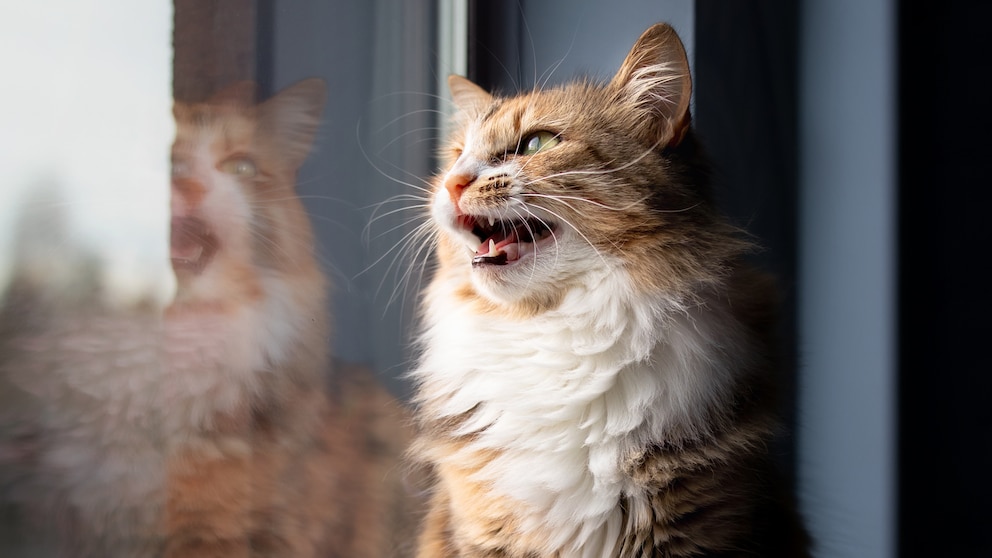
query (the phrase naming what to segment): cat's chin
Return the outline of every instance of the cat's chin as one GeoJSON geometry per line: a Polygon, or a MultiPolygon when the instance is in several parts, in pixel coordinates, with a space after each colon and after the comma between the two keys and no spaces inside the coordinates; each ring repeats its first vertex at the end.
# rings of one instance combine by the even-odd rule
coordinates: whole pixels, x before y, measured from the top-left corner
{"type": "Polygon", "coordinates": [[[476,293],[493,303],[512,306],[523,304],[528,307],[545,307],[547,301],[556,300],[574,278],[557,265],[561,263],[552,252],[530,251],[517,259],[505,263],[480,261],[478,257],[473,258],[471,273],[471,282],[476,293]]]}
{"type": "Polygon", "coordinates": [[[547,281],[528,281],[521,278],[527,273],[524,267],[519,267],[515,270],[496,267],[472,273],[472,290],[475,296],[493,306],[511,313],[526,315],[537,315],[555,308],[567,290],[547,281]]]}

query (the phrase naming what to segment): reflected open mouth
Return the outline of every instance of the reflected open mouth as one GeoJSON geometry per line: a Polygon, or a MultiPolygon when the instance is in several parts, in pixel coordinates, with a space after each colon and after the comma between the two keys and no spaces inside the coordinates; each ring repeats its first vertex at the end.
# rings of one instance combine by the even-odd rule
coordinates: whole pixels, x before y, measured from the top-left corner
{"type": "Polygon", "coordinates": [[[170,256],[174,271],[187,271],[197,274],[201,273],[211,261],[218,248],[218,241],[208,225],[201,219],[194,217],[175,217],[171,219],[170,256]]]}
{"type": "Polygon", "coordinates": [[[502,220],[483,217],[463,216],[459,218],[459,225],[473,234],[480,242],[472,261],[473,266],[507,265],[535,251],[535,246],[545,240],[553,237],[555,225],[545,220],[534,218],[514,220],[502,220]]]}

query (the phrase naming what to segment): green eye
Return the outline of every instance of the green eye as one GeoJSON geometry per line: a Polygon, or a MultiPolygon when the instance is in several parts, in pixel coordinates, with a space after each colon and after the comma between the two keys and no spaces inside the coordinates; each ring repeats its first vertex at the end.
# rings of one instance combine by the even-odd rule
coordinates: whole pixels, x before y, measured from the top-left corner
{"type": "Polygon", "coordinates": [[[223,161],[219,167],[221,171],[238,177],[247,178],[252,178],[256,177],[258,173],[256,165],[250,158],[242,156],[236,156],[223,161]]]}
{"type": "Polygon", "coordinates": [[[560,143],[560,138],[556,135],[550,132],[544,131],[533,133],[525,138],[520,147],[519,153],[523,155],[533,155],[537,153],[554,147],[560,143]]]}

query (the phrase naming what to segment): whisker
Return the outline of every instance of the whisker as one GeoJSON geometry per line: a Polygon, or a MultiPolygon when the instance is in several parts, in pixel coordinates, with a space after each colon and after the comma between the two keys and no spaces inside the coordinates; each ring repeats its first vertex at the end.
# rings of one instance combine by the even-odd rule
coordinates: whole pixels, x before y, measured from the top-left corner
{"type": "MultiPolygon", "coordinates": [[[[528,185],[553,178],[557,178],[576,175],[599,176],[609,174],[630,168],[638,163],[656,150],[660,142],[656,142],[656,144],[650,148],[645,150],[637,157],[623,164],[618,167],[600,170],[578,170],[564,171],[532,179],[524,185],[528,185]]],[[[611,164],[615,161],[609,161],[607,165],[611,164]]]]}
{"type": "Polygon", "coordinates": [[[357,278],[367,273],[385,259],[410,242],[416,239],[416,236],[424,234],[426,230],[429,234],[432,230],[432,225],[429,221],[425,221],[420,225],[407,233],[395,244],[355,276],[357,278]]]}
{"type": "MultiPolygon", "coordinates": [[[[522,208],[528,216],[536,220],[543,225],[550,231],[555,244],[556,255],[555,264],[557,267],[561,253],[558,236],[555,234],[554,227],[543,218],[536,213],[525,204],[522,208]]],[[[530,231],[530,228],[525,219],[523,219],[525,226],[527,226],[533,237],[533,231],[530,231]]],[[[534,250],[535,248],[535,254],[538,248],[535,242],[534,250]]]]}
{"type": "Polygon", "coordinates": [[[551,200],[560,202],[570,208],[574,210],[575,208],[561,200],[578,201],[590,204],[610,211],[623,212],[635,207],[640,203],[647,199],[647,196],[644,197],[623,207],[615,207],[579,196],[568,196],[552,194],[544,194],[533,192],[524,192],[519,195],[525,197],[532,197],[551,200]]]}
{"type": "Polygon", "coordinates": [[[411,224],[422,220],[422,217],[418,217],[420,216],[410,218],[386,230],[372,238],[377,239],[384,237],[390,233],[404,228],[411,224]]]}
{"type": "MultiPolygon", "coordinates": [[[[549,69],[545,71],[540,84],[540,89],[545,88],[551,80],[555,73],[569,56],[573,50],[579,29],[577,25],[574,30],[570,43],[564,54],[549,69]]],[[[535,80],[535,88],[536,86],[537,80],[535,80]]],[[[535,73],[536,71],[536,62],[535,64],[535,73]]]]}
{"type": "MultiPolygon", "coordinates": [[[[417,220],[429,210],[430,206],[429,200],[415,195],[405,194],[401,194],[375,205],[367,223],[362,230],[362,238],[367,240],[371,233],[371,229],[374,224],[383,219],[399,214],[410,211],[417,211],[418,217],[406,222],[407,224],[413,220],[417,220]],[[417,202],[386,211],[381,211],[386,203],[399,202],[399,201],[410,202],[417,202]],[[402,199],[393,199],[395,198],[404,198],[402,199]]],[[[389,230],[395,230],[395,227],[389,230]]]]}
{"type": "MultiPolygon", "coordinates": [[[[533,82],[535,89],[537,84],[538,78],[537,70],[538,66],[537,61],[537,48],[532,31],[529,25],[526,17],[521,17],[520,22],[522,25],[529,43],[530,43],[531,59],[533,75],[533,82]]],[[[523,0],[516,0],[518,13],[524,14],[523,0]]],[[[523,78],[522,73],[522,63],[518,63],[518,73],[520,73],[521,83],[523,78]]],[[[522,83],[515,85],[519,88],[522,83]]]]}
{"type": "Polygon", "coordinates": [[[522,77],[519,73],[521,69],[518,63],[518,75],[515,76],[503,62],[503,57],[498,54],[481,42],[476,42],[474,46],[482,48],[489,57],[489,60],[494,61],[498,64],[500,68],[510,81],[513,90],[519,90],[522,79],[522,77]]]}
{"type": "MultiPolygon", "coordinates": [[[[425,127],[423,128],[415,128],[393,136],[391,140],[382,145],[376,153],[380,155],[395,144],[411,135],[430,130],[439,132],[441,128],[435,127],[425,127]]],[[[439,141],[441,138],[437,135],[432,136],[428,136],[420,139],[421,142],[426,141],[439,141]]]]}
{"type": "MultiPolygon", "coordinates": [[[[528,287],[533,281],[537,272],[537,243],[535,242],[533,246],[534,254],[530,275],[527,282],[528,287]]],[[[535,237],[534,233],[525,216],[516,208],[512,208],[513,213],[518,217],[533,239],[535,237]]],[[[535,215],[525,205],[520,208],[527,214],[533,217],[550,229],[552,228],[545,222],[535,215]]],[[[556,257],[555,264],[557,267],[558,258],[558,254],[556,250],[556,257]]]]}
{"type": "MultiPolygon", "coordinates": [[[[419,109],[406,112],[385,123],[374,132],[377,134],[383,133],[388,128],[402,120],[409,117],[421,114],[432,114],[440,116],[444,116],[444,112],[437,109],[426,108],[424,109],[419,109]]],[[[439,129],[437,128],[427,128],[430,129],[439,129]]]]}
{"type": "Polygon", "coordinates": [[[410,282],[415,265],[409,265],[400,273],[401,266],[397,265],[405,255],[411,256],[413,262],[420,262],[420,272],[418,280],[418,285],[421,281],[429,259],[423,255],[426,250],[428,254],[434,250],[437,244],[437,235],[430,222],[426,222],[412,232],[401,242],[402,247],[394,253],[392,260],[381,280],[375,292],[374,298],[378,298],[385,283],[385,279],[391,272],[394,279],[394,287],[385,304],[384,313],[395,303],[398,297],[403,296],[401,305],[405,305],[405,297],[411,286],[410,282]],[[412,243],[417,243],[418,247],[415,251],[411,252],[407,249],[412,243]]]}
{"type": "MultiPolygon", "coordinates": [[[[559,202],[573,210],[578,211],[575,207],[561,200],[581,201],[607,210],[621,212],[626,211],[634,207],[648,199],[647,195],[623,207],[614,207],[590,199],[577,196],[564,196],[552,194],[541,194],[533,192],[524,192],[519,195],[526,197],[534,197],[546,199],[559,202]]],[[[701,201],[680,209],[656,209],[655,212],[660,213],[681,213],[691,211],[701,205],[701,201]]]]}
{"type": "MultiPolygon", "coordinates": [[[[550,209],[541,206],[540,210],[546,212],[576,232],[597,254],[605,266],[609,267],[609,264],[598,248],[595,245],[579,228],[562,215],[550,209]]],[[[619,246],[611,241],[611,244],[619,250],[619,246]]],[[[534,215],[536,219],[538,217],[534,215]]]]}
{"type": "MultiPolygon", "coordinates": [[[[402,275],[398,277],[394,276],[397,280],[393,290],[385,305],[387,310],[395,301],[401,292],[403,297],[400,304],[401,309],[406,306],[406,298],[407,293],[411,292],[411,287],[416,286],[410,284],[415,265],[408,265],[402,275]]],[[[418,275],[417,284],[421,284],[429,258],[421,255],[426,251],[428,255],[437,247],[437,236],[430,232],[431,236],[425,241],[421,243],[419,248],[412,255],[414,262],[420,262],[419,266],[420,270],[418,275]]]]}
{"type": "Polygon", "coordinates": [[[400,207],[383,212],[378,211],[382,208],[381,204],[376,206],[370,218],[370,221],[366,228],[377,220],[385,218],[392,215],[406,211],[418,209],[428,209],[430,205],[429,201],[419,198],[412,197],[412,198],[405,200],[393,200],[396,201],[417,201],[422,203],[400,207]]]}
{"type": "Polygon", "coordinates": [[[428,198],[420,194],[397,194],[378,202],[360,207],[361,210],[366,210],[378,208],[387,204],[392,203],[411,201],[418,201],[427,202],[428,198]]]}
{"type": "MultiPolygon", "coordinates": [[[[402,180],[387,173],[378,166],[370,157],[361,139],[361,118],[356,125],[356,138],[359,149],[363,157],[375,171],[385,178],[397,184],[415,189],[422,190],[422,188],[413,183],[402,180]]],[[[390,163],[391,167],[417,179],[422,181],[423,179],[419,176],[390,163]]]]}

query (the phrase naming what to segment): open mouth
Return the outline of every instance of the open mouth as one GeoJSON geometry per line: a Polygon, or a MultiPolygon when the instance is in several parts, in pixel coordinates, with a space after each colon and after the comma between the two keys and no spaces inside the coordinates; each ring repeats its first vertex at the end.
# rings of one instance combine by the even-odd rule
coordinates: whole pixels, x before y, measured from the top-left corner
{"type": "Polygon", "coordinates": [[[170,254],[173,269],[177,271],[187,271],[197,274],[201,273],[213,258],[218,248],[218,241],[208,225],[201,219],[194,217],[175,217],[171,219],[170,254]]]}
{"type": "Polygon", "coordinates": [[[458,224],[481,241],[472,260],[472,266],[507,265],[534,251],[537,244],[552,237],[555,229],[554,224],[541,219],[531,218],[512,220],[503,220],[484,217],[461,216],[458,224]]]}

